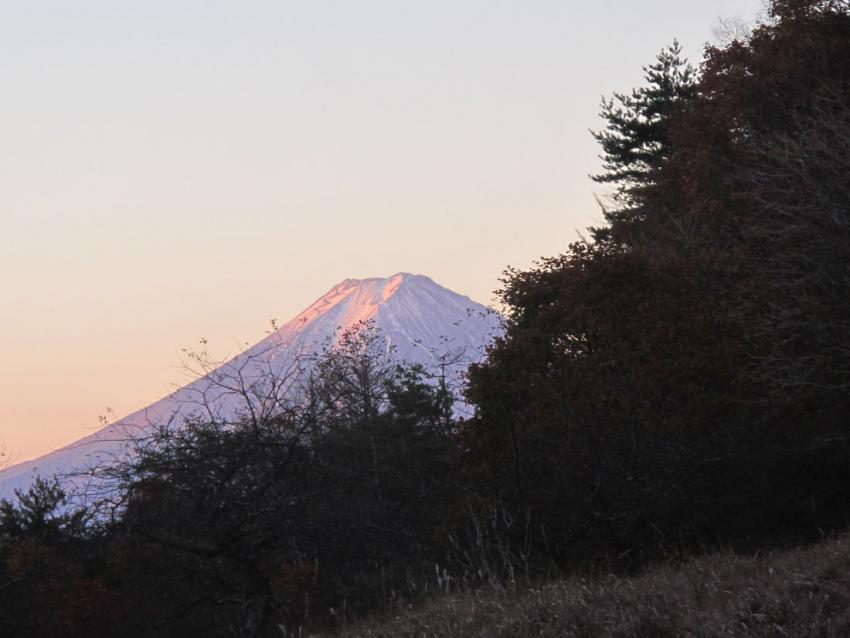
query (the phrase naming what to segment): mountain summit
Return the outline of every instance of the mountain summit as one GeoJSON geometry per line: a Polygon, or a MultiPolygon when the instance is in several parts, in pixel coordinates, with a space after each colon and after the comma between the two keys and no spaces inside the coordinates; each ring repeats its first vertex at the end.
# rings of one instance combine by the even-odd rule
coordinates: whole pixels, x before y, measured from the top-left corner
{"type": "Polygon", "coordinates": [[[166,424],[178,426],[188,418],[234,419],[247,411],[269,412],[288,389],[285,383],[270,387],[268,379],[284,379],[320,350],[339,339],[345,331],[364,324],[373,326],[395,358],[432,369],[442,367],[451,381],[457,381],[470,363],[481,359],[486,346],[500,330],[500,319],[492,310],[437,284],[427,276],[399,273],[388,278],[346,279],[335,286],[292,320],[279,327],[258,343],[219,366],[210,366],[200,358],[194,360],[198,365],[198,378],[158,401],[113,423],[82,439],[38,458],[15,465],[0,472],[0,497],[11,497],[15,488],[26,488],[36,476],[66,475],[106,462],[126,453],[128,440],[148,433],[156,426],[166,424]]]}

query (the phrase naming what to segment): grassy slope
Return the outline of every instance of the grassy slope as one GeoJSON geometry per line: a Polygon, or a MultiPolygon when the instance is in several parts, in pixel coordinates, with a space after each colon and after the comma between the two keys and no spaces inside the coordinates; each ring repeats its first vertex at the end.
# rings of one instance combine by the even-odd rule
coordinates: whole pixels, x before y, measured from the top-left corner
{"type": "Polygon", "coordinates": [[[389,619],[369,621],[345,628],[337,635],[341,638],[368,637],[489,637],[572,636],[583,637],[612,636],[657,638],[667,636],[711,637],[716,636],[850,636],[850,537],[842,537],[813,547],[755,558],[721,554],[699,558],[682,565],[664,565],[635,578],[604,577],[592,579],[571,578],[547,586],[518,592],[475,593],[447,596],[389,619]]]}

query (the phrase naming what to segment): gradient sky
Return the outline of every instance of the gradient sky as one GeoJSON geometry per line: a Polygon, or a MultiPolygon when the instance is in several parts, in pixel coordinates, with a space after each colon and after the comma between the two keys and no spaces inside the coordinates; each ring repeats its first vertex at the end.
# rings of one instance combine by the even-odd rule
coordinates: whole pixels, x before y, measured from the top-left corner
{"type": "Polygon", "coordinates": [[[599,216],[588,174],[598,169],[597,149],[587,129],[597,127],[600,96],[641,84],[641,67],[675,36],[696,61],[722,15],[753,20],[762,0],[594,0],[328,0],[0,1],[0,437],[13,461],[28,459],[92,432],[108,405],[120,416],[158,399],[181,380],[179,349],[206,337],[213,353],[222,357],[263,336],[271,318],[287,321],[341,279],[418,272],[487,304],[507,265],[528,266],[537,257],[559,253],[599,216]]]}

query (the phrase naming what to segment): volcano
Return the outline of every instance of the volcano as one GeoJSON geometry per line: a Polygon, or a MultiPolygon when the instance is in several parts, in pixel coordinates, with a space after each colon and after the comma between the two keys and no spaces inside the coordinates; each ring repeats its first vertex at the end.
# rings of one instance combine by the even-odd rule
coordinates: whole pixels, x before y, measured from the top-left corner
{"type": "MultiPolygon", "coordinates": [[[[79,488],[80,477],[86,476],[86,471],[130,453],[132,440],[144,436],[159,426],[179,427],[189,418],[231,420],[273,413],[278,401],[295,387],[290,381],[305,371],[316,354],[338,342],[342,335],[365,326],[374,331],[389,356],[440,374],[451,384],[458,386],[468,365],[483,358],[486,347],[501,330],[501,318],[494,311],[436,283],[427,276],[399,273],[388,278],[348,279],[342,281],[293,319],[279,327],[262,340],[221,365],[211,365],[198,355],[193,358],[197,378],[157,402],[105,426],[93,434],[38,458],[17,464],[0,472],[0,497],[12,497],[15,489],[26,489],[37,476],[57,476],[71,488],[79,488]]],[[[462,414],[465,408],[461,402],[457,408],[462,414]]]]}

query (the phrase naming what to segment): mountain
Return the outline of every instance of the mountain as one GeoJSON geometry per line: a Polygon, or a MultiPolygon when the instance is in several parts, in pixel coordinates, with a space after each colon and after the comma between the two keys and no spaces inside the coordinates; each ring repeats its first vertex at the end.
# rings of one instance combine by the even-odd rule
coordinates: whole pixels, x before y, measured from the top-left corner
{"type": "Polygon", "coordinates": [[[292,320],[276,329],[267,337],[220,366],[211,366],[201,356],[190,359],[197,369],[197,379],[160,400],[111,424],[84,438],[38,458],[15,465],[0,472],[0,497],[11,497],[15,488],[26,488],[36,476],[78,474],[72,487],[78,487],[85,470],[128,453],[128,439],[145,435],[155,426],[167,423],[177,427],[190,417],[232,419],[240,415],[273,412],[277,401],[295,389],[293,380],[309,363],[311,356],[336,340],[348,329],[367,323],[375,328],[392,356],[430,369],[443,368],[450,383],[457,383],[469,363],[480,360],[488,343],[500,330],[500,318],[491,310],[436,283],[426,276],[400,273],[388,278],[345,279],[292,320]]]}

